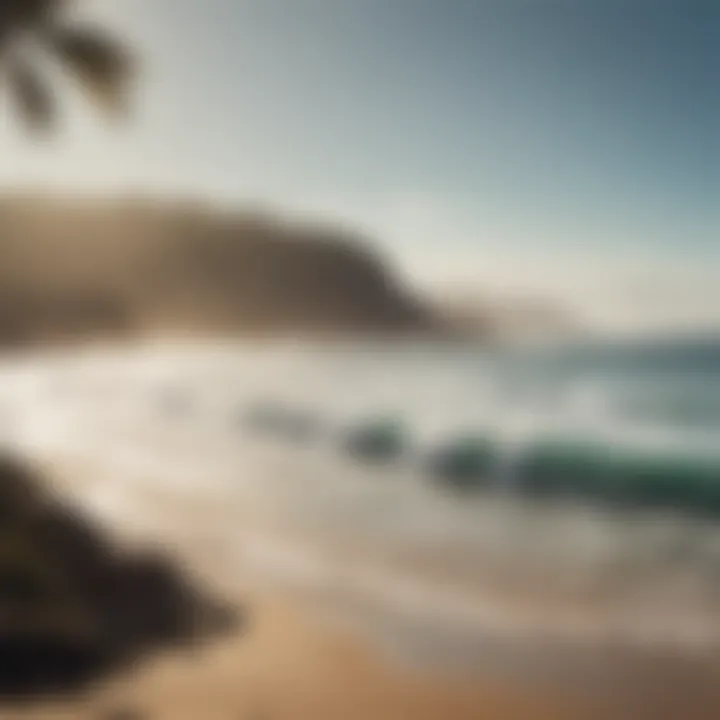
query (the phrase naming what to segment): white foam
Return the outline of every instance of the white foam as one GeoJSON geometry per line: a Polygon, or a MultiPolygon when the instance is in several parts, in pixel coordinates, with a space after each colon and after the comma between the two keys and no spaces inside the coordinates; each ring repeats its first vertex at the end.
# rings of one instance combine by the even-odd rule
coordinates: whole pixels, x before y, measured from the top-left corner
{"type": "MultiPolygon", "coordinates": [[[[213,494],[238,508],[237,528],[220,523],[216,531],[241,562],[319,586],[339,589],[393,612],[411,613],[428,622],[453,623],[486,632],[545,634],[596,640],[616,635],[632,642],[718,643],[716,567],[720,561],[720,531],[693,523],[663,521],[656,526],[602,512],[568,506],[544,510],[488,496],[464,503],[441,495],[415,475],[412,464],[403,469],[378,470],[358,467],[332,450],[333,437],[314,448],[254,444],[227,424],[233,410],[260,397],[271,397],[314,410],[340,426],[352,415],[391,412],[406,416],[422,442],[466,429],[494,434],[506,446],[505,471],[534,435],[581,428],[618,442],[652,435],[653,429],[634,428],[634,435],[606,415],[614,405],[594,378],[587,390],[568,390],[570,399],[548,415],[535,397],[510,407],[485,370],[471,359],[434,352],[427,361],[379,352],[353,355],[351,351],[322,354],[296,346],[294,350],[226,347],[159,347],[8,363],[0,373],[0,412],[11,418],[3,441],[46,456],[69,452],[87,458],[106,481],[86,501],[106,516],[161,518],[163,507],[138,508],[132,483],[192,498],[213,494]],[[484,577],[523,583],[549,603],[545,589],[572,583],[603,584],[617,602],[604,613],[566,607],[555,613],[529,593],[526,604],[499,601],[481,586],[484,577]],[[286,534],[304,538],[307,543],[284,544],[271,535],[248,536],[241,519],[249,512],[272,519],[286,534]],[[193,409],[179,418],[163,411],[159,399],[169,386],[190,394],[193,409]],[[353,547],[353,560],[321,550],[353,547]],[[410,561],[418,556],[434,558],[424,566],[410,561]]],[[[689,443],[682,427],[674,429],[676,441],[689,443]]]]}

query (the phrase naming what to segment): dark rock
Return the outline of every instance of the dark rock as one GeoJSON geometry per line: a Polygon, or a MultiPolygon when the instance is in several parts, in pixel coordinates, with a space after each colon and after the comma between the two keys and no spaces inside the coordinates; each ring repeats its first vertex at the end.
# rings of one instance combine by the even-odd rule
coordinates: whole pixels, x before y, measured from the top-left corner
{"type": "Polygon", "coordinates": [[[228,606],[218,603],[199,591],[168,557],[161,554],[125,553],[114,548],[99,528],[58,502],[44,486],[36,472],[17,458],[0,457],[0,577],[0,695],[31,698],[38,694],[75,690],[118,666],[133,664],[154,649],[190,643],[236,628],[238,618],[228,606]]]}

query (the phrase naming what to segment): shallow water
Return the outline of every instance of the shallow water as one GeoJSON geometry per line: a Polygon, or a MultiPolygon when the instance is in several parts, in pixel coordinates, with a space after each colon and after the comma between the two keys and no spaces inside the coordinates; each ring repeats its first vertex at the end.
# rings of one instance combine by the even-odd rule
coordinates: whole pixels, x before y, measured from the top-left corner
{"type": "MultiPolygon", "coordinates": [[[[492,354],[471,348],[360,346],[161,346],[8,359],[0,369],[0,417],[4,442],[44,457],[78,457],[104,479],[83,500],[99,513],[153,530],[208,538],[224,551],[241,576],[247,572],[335,600],[336,605],[417,645],[441,637],[462,656],[494,639],[594,646],[671,647],[703,652],[720,646],[720,527],[713,513],[702,513],[704,499],[684,474],[698,459],[720,469],[720,369],[710,351],[624,348],[492,354]],[[617,473],[594,476],[589,459],[574,451],[587,445],[611,449],[613,457],[641,456],[664,468],[680,457],[680,498],[657,508],[635,492],[632,503],[606,502],[596,488],[616,481],[617,473]],[[422,472],[425,455],[450,440],[467,435],[490,440],[494,463],[476,492],[455,493],[422,472]],[[388,463],[365,462],[342,451],[346,431],[362,422],[392,418],[405,425],[412,442],[406,453],[388,463]],[[574,491],[536,497],[520,492],[529,472],[523,463],[539,442],[573,450],[573,463],[561,467],[574,491]],[[237,418],[255,405],[300,411],[319,421],[319,432],[306,436],[248,428],[237,418]],[[173,502],[183,501],[192,509],[181,517],[170,511],[173,502]]],[[[657,475],[645,470],[639,477],[647,486],[657,475]]]]}

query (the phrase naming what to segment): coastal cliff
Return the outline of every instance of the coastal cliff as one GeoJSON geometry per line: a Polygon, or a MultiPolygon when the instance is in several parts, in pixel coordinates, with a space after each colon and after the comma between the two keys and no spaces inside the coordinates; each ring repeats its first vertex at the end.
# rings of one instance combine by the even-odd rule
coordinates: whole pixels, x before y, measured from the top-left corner
{"type": "Polygon", "coordinates": [[[227,335],[286,334],[301,335],[435,333],[441,328],[433,313],[397,279],[378,255],[361,239],[338,228],[297,222],[257,212],[227,212],[193,203],[143,200],[85,201],[16,197],[0,200],[0,340],[5,344],[25,344],[60,339],[162,333],[194,333],[227,335]]]}

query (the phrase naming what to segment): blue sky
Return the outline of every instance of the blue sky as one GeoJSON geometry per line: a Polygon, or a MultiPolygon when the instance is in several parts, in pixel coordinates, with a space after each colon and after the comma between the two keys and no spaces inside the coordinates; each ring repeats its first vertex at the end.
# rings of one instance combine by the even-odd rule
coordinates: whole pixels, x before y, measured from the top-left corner
{"type": "Polygon", "coordinates": [[[12,125],[0,134],[0,183],[111,191],[140,188],[193,193],[235,201],[260,201],[282,208],[349,221],[366,232],[419,284],[477,292],[558,296],[598,315],[663,315],[662,307],[698,322],[720,319],[719,285],[720,177],[720,5],[709,0],[120,0],[86,0],[86,12],[111,24],[137,45],[146,63],[134,125],[121,131],[103,129],[74,101],[64,134],[50,145],[32,146],[12,125]]]}

